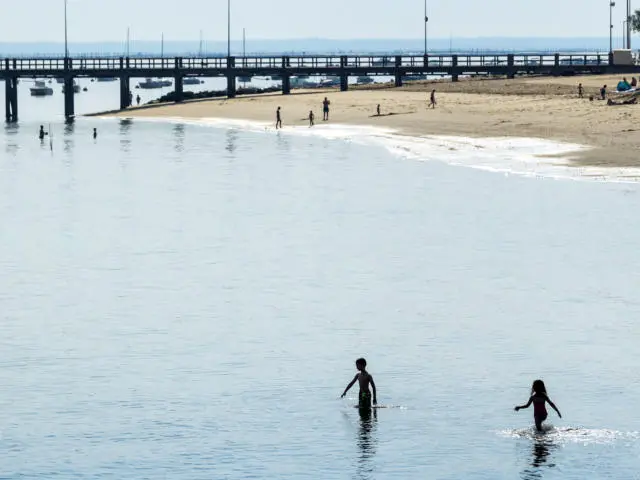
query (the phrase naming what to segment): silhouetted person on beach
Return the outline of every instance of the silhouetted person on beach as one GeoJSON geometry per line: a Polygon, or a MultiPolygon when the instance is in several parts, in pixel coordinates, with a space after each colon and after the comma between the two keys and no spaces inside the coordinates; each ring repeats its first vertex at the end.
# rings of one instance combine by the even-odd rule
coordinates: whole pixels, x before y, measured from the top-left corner
{"type": "Polygon", "coordinates": [[[581,82],[578,86],[578,94],[579,98],[583,98],[584,91],[582,83],[581,82]]]}
{"type": "Polygon", "coordinates": [[[38,135],[40,140],[44,140],[46,134],[47,134],[44,130],[44,128],[42,124],[40,127],[39,133],[38,135]]]}
{"type": "Polygon", "coordinates": [[[436,99],[435,94],[436,90],[435,89],[431,91],[430,98],[430,102],[428,106],[428,107],[435,109],[436,105],[436,99]]]}
{"type": "Polygon", "coordinates": [[[93,131],[93,138],[94,140],[97,139],[97,128],[94,128],[93,131]]]}
{"type": "Polygon", "coordinates": [[[309,125],[310,127],[314,126],[314,119],[315,117],[313,111],[310,111],[309,114],[309,125]]]}
{"type": "Polygon", "coordinates": [[[133,93],[131,92],[129,92],[129,104],[130,106],[133,105],[133,93]]]}
{"type": "Polygon", "coordinates": [[[358,381],[360,389],[358,407],[361,409],[367,410],[371,409],[373,400],[373,405],[377,405],[376,387],[372,377],[366,370],[367,361],[363,358],[356,359],[356,367],[359,372],[355,376],[345,389],[341,397],[343,398],[351,387],[358,381]],[[369,387],[370,385],[373,393],[373,399],[369,387]]]}
{"type": "Polygon", "coordinates": [[[140,95],[137,95],[136,100],[138,106],[140,105],[141,99],[140,95]]]}
{"type": "Polygon", "coordinates": [[[380,116],[381,114],[381,108],[380,104],[377,104],[376,110],[377,116],[380,116]]]}
{"type": "Polygon", "coordinates": [[[601,100],[605,100],[606,98],[606,93],[607,85],[604,85],[600,90],[601,100]]]}
{"type": "Polygon", "coordinates": [[[328,121],[329,119],[329,108],[330,102],[326,96],[323,101],[323,121],[328,121]]]}
{"type": "Polygon", "coordinates": [[[279,106],[277,107],[276,116],[276,129],[281,128],[282,128],[281,109],[281,107],[279,106]]]}

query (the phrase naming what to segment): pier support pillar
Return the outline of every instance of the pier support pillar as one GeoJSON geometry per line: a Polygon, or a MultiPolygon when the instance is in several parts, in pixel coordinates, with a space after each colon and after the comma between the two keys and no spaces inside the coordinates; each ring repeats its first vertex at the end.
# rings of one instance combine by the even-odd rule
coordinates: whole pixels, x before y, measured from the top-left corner
{"type": "Polygon", "coordinates": [[[236,78],[234,73],[228,73],[227,76],[227,97],[230,98],[235,98],[236,96],[237,91],[236,86],[236,78]]]}
{"type": "Polygon", "coordinates": [[[401,87],[402,85],[402,74],[401,70],[402,62],[402,57],[396,55],[395,60],[395,70],[394,74],[395,80],[395,87],[401,87]]]}
{"type": "Polygon", "coordinates": [[[340,90],[343,91],[347,91],[348,89],[348,79],[349,77],[347,73],[341,73],[340,78],[340,90]]]}
{"type": "Polygon", "coordinates": [[[183,87],[183,79],[181,75],[177,75],[174,80],[175,86],[175,102],[178,103],[183,102],[184,98],[183,87]]]}
{"type": "Polygon", "coordinates": [[[184,96],[183,77],[181,73],[182,65],[182,57],[175,57],[175,67],[176,69],[174,81],[175,87],[175,100],[177,104],[184,101],[184,96]]]}
{"type": "Polygon", "coordinates": [[[227,57],[227,98],[235,98],[237,91],[236,84],[235,61],[235,57],[227,57]]]}
{"type": "Polygon", "coordinates": [[[457,82],[459,78],[459,76],[457,72],[458,68],[458,55],[453,55],[452,58],[452,80],[453,82],[457,82]]]}
{"type": "Polygon", "coordinates": [[[5,114],[7,122],[18,122],[18,98],[17,91],[18,79],[15,77],[6,77],[5,80],[5,114]]]}
{"type": "Polygon", "coordinates": [[[66,76],[64,80],[64,104],[65,118],[68,122],[73,119],[75,115],[75,107],[74,98],[75,94],[74,89],[74,78],[71,76],[66,76]]]}
{"type": "Polygon", "coordinates": [[[290,74],[288,73],[283,73],[282,76],[282,91],[283,95],[287,95],[290,94],[291,90],[290,74]]]}
{"type": "Polygon", "coordinates": [[[508,71],[507,76],[510,80],[515,78],[514,59],[514,55],[512,54],[508,54],[507,57],[507,61],[508,71]]]}
{"type": "Polygon", "coordinates": [[[348,80],[349,76],[346,70],[348,62],[347,58],[348,57],[344,55],[340,57],[340,75],[339,73],[340,81],[340,91],[348,91],[348,80]]]}
{"type": "Polygon", "coordinates": [[[123,110],[131,106],[131,97],[130,82],[130,78],[126,76],[120,76],[120,109],[123,110]]]}

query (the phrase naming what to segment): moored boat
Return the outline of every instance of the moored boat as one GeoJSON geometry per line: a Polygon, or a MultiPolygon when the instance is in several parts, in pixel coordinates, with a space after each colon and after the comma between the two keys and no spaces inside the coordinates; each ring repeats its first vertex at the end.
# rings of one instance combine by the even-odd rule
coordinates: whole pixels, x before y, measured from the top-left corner
{"type": "Polygon", "coordinates": [[[31,96],[48,96],[53,95],[53,89],[46,85],[45,81],[36,80],[33,87],[30,88],[31,96]]]}

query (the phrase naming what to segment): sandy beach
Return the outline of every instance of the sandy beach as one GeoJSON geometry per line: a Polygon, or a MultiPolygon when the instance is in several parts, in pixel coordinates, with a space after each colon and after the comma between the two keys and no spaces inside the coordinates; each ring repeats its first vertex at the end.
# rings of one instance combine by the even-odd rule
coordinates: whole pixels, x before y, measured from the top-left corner
{"type": "Polygon", "coordinates": [[[398,88],[384,86],[340,92],[335,90],[319,91],[299,91],[287,96],[276,94],[230,99],[216,99],[142,108],[132,108],[114,115],[125,117],[223,118],[275,122],[276,107],[281,106],[284,127],[295,125],[308,125],[309,110],[313,110],[317,124],[322,124],[322,101],[326,96],[330,102],[330,123],[387,127],[408,135],[451,135],[479,137],[528,137],[548,139],[592,146],[571,159],[575,164],[619,167],[640,166],[640,105],[610,106],[599,100],[590,101],[589,96],[599,97],[599,88],[606,83],[611,90],[620,78],[610,76],[577,77],[464,80],[459,82],[423,82],[398,88]],[[429,92],[436,88],[437,108],[428,110],[429,92]],[[585,88],[585,98],[578,98],[577,86],[581,82],[585,88]],[[376,107],[380,103],[381,115],[376,115],[376,107]]]}

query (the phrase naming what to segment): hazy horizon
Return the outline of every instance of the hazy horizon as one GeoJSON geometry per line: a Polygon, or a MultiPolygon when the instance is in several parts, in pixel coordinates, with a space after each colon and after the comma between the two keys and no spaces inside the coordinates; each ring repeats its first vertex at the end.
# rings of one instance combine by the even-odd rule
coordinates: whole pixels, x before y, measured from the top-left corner
{"type": "MultiPolygon", "coordinates": [[[[429,52],[433,54],[464,51],[489,52],[495,51],[506,52],[599,51],[609,51],[609,37],[582,37],[568,38],[546,37],[452,37],[450,38],[429,38],[428,43],[429,52]]],[[[312,37],[293,39],[246,39],[246,53],[357,53],[380,52],[413,52],[420,53],[424,51],[424,38],[338,39],[312,37]]],[[[166,55],[195,54],[200,51],[204,54],[226,55],[228,42],[216,40],[203,40],[201,49],[199,39],[188,41],[159,40],[131,40],[128,51],[133,55],[144,54],[158,55],[162,52],[166,55]]],[[[15,55],[62,55],[64,51],[64,42],[0,42],[0,57],[15,55]]],[[[69,42],[70,55],[97,54],[125,54],[127,47],[125,41],[115,42],[69,42]]],[[[231,41],[232,55],[241,55],[243,51],[243,41],[235,39],[231,41]]],[[[622,37],[614,37],[614,48],[622,47],[622,37]]]]}

